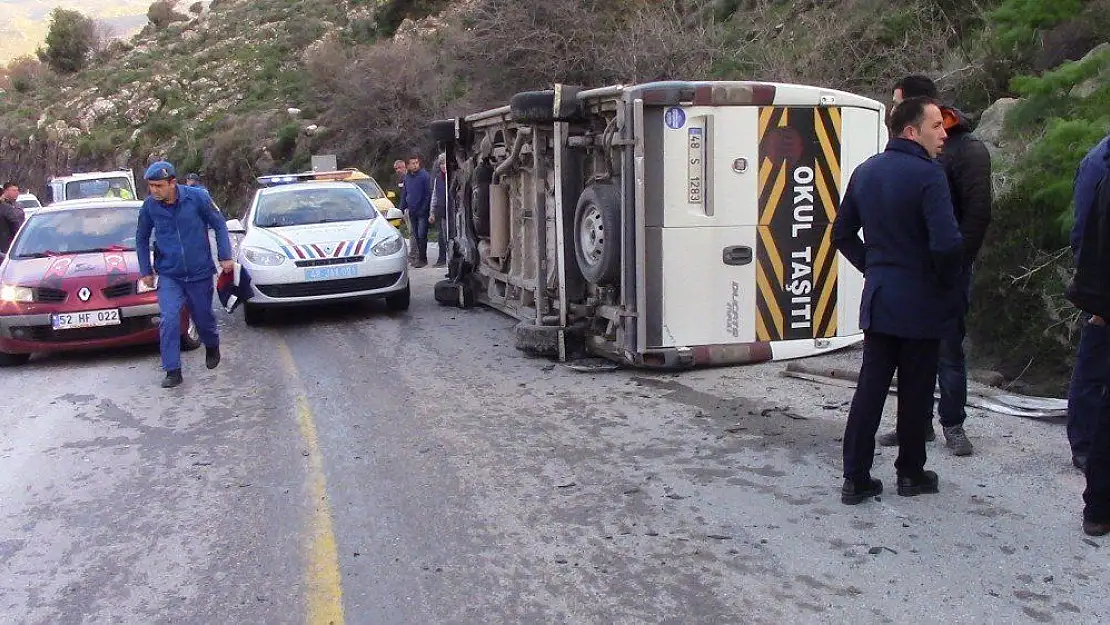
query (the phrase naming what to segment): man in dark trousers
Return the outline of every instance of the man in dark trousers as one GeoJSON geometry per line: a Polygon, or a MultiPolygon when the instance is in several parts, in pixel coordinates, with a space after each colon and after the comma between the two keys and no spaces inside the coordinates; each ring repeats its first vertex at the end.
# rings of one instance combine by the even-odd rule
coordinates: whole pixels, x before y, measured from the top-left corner
{"type": "Polygon", "coordinates": [[[432,176],[422,168],[421,159],[417,156],[411,156],[407,162],[407,172],[404,181],[402,205],[408,214],[412,230],[413,243],[416,249],[416,260],[412,266],[419,268],[427,266],[427,240],[433,185],[432,176]]]}
{"type": "Polygon", "coordinates": [[[852,506],[882,492],[882,482],[871,477],[876,436],[892,377],[898,372],[897,426],[899,453],[896,462],[898,495],[907,496],[939,492],[936,473],[925,470],[925,438],[931,417],[940,341],[957,300],[956,287],[962,263],[963,245],[944,172],[935,159],[946,139],[943,116],[936,101],[928,98],[908,98],[892,110],[889,123],[892,136],[884,152],[861,164],[852,175],[833,228],[833,244],[865,277],[860,323],[865,334],[863,362],[844,437],[844,478],[841,501],[852,506]],[[866,236],[866,244],[860,237],[861,227],[866,236]]]}
{"type": "Polygon", "coordinates": [[[438,226],[437,237],[438,255],[435,267],[440,268],[446,266],[447,243],[448,238],[447,211],[447,180],[446,159],[445,155],[440,155],[436,163],[436,176],[434,184],[429,222],[438,226]]]}
{"type": "Polygon", "coordinates": [[[173,165],[165,161],[158,161],[149,166],[145,173],[149,194],[140,210],[136,238],[136,248],[142,281],[148,289],[155,287],[155,272],[161,320],[160,343],[162,363],[166,376],[162,383],[163,388],[171,388],[182,384],[180,349],[180,321],[183,310],[188,310],[206,348],[206,367],[213,370],[219,364],[221,357],[217,324],[212,308],[216,268],[213,260],[208,233],[209,228],[215,231],[220,268],[223,273],[233,271],[230,237],[225,220],[215,207],[208,193],[198,188],[177,184],[173,165]],[[151,267],[151,232],[155,235],[155,265],[151,267]]]}
{"type": "MultiPolygon", "coordinates": [[[[962,296],[962,305],[952,319],[949,329],[941,341],[937,381],[940,391],[936,409],[948,449],[957,457],[973,454],[973,446],[965,431],[967,391],[967,362],[963,344],[966,336],[966,314],[970,304],[972,268],[984,240],[991,218],[992,201],[991,156],[985,144],[971,134],[971,125],[966,115],[954,108],[941,106],[947,137],[939,159],[944,168],[957,220],[964,243],[964,262],[958,285],[962,296]]],[[[937,98],[937,87],[927,76],[914,75],[905,77],[895,85],[893,96],[895,104],[909,97],[937,98]]],[[[892,430],[879,438],[879,445],[897,446],[897,432],[892,430]]],[[[926,440],[935,440],[935,433],[930,422],[926,440]]]]}
{"type": "MultiPolygon", "coordinates": [[[[1072,454],[1072,463],[1078,469],[1085,470],[1093,438],[1094,427],[1101,413],[1107,410],[1110,400],[1106,381],[1110,378],[1110,331],[1103,317],[1084,313],[1081,319],[1080,339],[1068,395],[1068,413],[1067,432],[1072,454]]],[[[1075,220],[1071,233],[1071,244],[1077,267],[1084,227],[1095,203],[1097,186],[1110,170],[1110,135],[1090,150],[1082,160],[1076,173],[1073,199],[1075,220]]]]}
{"type": "MultiPolygon", "coordinates": [[[[407,174],[407,169],[406,162],[401,159],[396,159],[393,164],[393,169],[395,173],[397,182],[396,183],[398,196],[397,198],[396,207],[404,213],[404,223],[408,231],[408,234],[411,238],[413,230],[405,204],[404,181],[407,174]]],[[[413,242],[408,251],[408,259],[410,263],[415,263],[416,259],[415,252],[415,246],[413,242]]]]}
{"type": "Polygon", "coordinates": [[[15,203],[21,190],[15,182],[6,182],[0,190],[0,252],[7,253],[14,238],[25,218],[24,210],[15,203]]]}
{"type": "MultiPolygon", "coordinates": [[[[1093,178],[1096,171],[1089,160],[1084,159],[1077,176],[1075,192],[1078,234],[1076,273],[1066,292],[1068,299],[1089,316],[1088,325],[1106,331],[1106,322],[1110,317],[1110,174],[1104,169],[1100,178],[1093,178]]],[[[1110,533],[1110,405],[1105,394],[1110,385],[1110,353],[1104,343],[1083,346],[1088,348],[1077,361],[1075,369],[1086,368],[1086,382],[1102,392],[1098,399],[1090,398],[1085,434],[1090,437],[1085,464],[1086,488],[1084,493],[1083,530],[1087,535],[1100,536],[1110,533]]],[[[1087,157],[1095,160],[1102,158],[1108,139],[1103,140],[1087,157]]]]}

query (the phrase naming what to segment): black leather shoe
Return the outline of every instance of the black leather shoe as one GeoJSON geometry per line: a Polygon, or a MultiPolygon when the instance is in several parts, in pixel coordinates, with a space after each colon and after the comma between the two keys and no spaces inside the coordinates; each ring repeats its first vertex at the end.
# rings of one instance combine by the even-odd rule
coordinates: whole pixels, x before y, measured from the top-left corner
{"type": "Polygon", "coordinates": [[[937,474],[932,471],[924,471],[921,476],[916,478],[904,477],[898,477],[898,494],[906,497],[924,494],[934,494],[939,492],[939,480],[937,474]]]}
{"type": "Polygon", "coordinates": [[[1083,529],[1084,533],[1090,536],[1103,536],[1110,533],[1110,523],[1098,523],[1084,520],[1083,525],[1083,529]]]}
{"type": "Polygon", "coordinates": [[[881,494],[883,489],[882,483],[879,479],[868,478],[867,480],[859,481],[849,479],[845,479],[842,489],[842,503],[849,505],[856,505],[861,503],[867,499],[881,494]]]}
{"type": "Polygon", "coordinates": [[[166,375],[160,386],[164,388],[173,388],[182,384],[183,380],[182,374],[180,369],[166,371],[166,375]]]}
{"type": "Polygon", "coordinates": [[[221,361],[221,355],[219,347],[206,347],[206,358],[205,362],[208,369],[215,369],[221,361]]]}

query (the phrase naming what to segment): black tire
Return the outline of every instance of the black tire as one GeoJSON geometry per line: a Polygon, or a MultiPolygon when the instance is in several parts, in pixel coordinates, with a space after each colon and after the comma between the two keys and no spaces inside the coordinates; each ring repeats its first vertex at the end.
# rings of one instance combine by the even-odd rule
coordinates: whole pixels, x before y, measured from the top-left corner
{"type": "Polygon", "coordinates": [[[437,120],[430,123],[428,128],[430,136],[438,143],[452,143],[456,141],[455,119],[447,119],[445,120],[437,120]]]}
{"type": "Polygon", "coordinates": [[[201,347],[202,343],[200,338],[198,329],[192,319],[190,319],[188,330],[181,335],[181,350],[185,352],[193,351],[201,347]]]}
{"type": "Polygon", "coordinates": [[[411,292],[410,288],[407,284],[406,287],[401,291],[390,294],[385,299],[387,307],[390,311],[400,312],[408,310],[410,306],[411,292]]]}
{"type": "Polygon", "coordinates": [[[573,234],[576,259],[584,278],[593,284],[606,285],[618,283],[620,277],[621,245],[620,193],[616,185],[603,183],[589,186],[580,195],[576,208],[573,234]]]}
{"type": "Polygon", "coordinates": [[[0,352],[0,367],[15,367],[24,365],[30,360],[31,354],[12,354],[0,352]]]}
{"type": "Polygon", "coordinates": [[[246,325],[254,327],[261,326],[265,321],[265,310],[258,306],[244,302],[243,306],[244,314],[244,320],[246,325]]]}
{"type": "Polygon", "coordinates": [[[493,167],[486,165],[481,165],[475,168],[471,202],[471,218],[473,227],[477,236],[483,238],[488,238],[491,232],[490,215],[490,186],[493,176],[493,167]]]}
{"type": "Polygon", "coordinates": [[[580,117],[580,107],[577,97],[578,87],[560,86],[559,110],[556,110],[556,98],[554,89],[516,93],[510,101],[510,114],[515,122],[528,124],[545,124],[557,121],[568,121],[580,117]]]}

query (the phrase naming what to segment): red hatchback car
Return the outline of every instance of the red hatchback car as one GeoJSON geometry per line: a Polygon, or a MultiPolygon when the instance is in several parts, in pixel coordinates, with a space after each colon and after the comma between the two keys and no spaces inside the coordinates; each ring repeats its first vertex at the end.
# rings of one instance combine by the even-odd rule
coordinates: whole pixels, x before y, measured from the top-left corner
{"type": "MultiPolygon", "coordinates": [[[[141,202],[105,199],[57,203],[44,208],[29,217],[20,229],[0,267],[0,367],[26,364],[32,353],[111,347],[158,342],[160,320],[156,290],[147,290],[138,284],[139,275],[135,244],[136,225],[141,202]]],[[[180,319],[183,351],[200,347],[198,332],[187,316],[180,319]]]]}

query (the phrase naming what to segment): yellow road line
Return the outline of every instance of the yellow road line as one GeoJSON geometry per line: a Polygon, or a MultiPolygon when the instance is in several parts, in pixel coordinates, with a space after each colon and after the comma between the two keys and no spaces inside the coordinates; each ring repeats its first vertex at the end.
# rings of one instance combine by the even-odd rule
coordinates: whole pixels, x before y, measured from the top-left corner
{"type": "MultiPolygon", "coordinates": [[[[306,588],[306,622],[310,625],[343,625],[345,621],[342,600],[342,586],[337,547],[328,497],[323,462],[313,415],[304,392],[298,392],[296,399],[296,416],[304,445],[308,454],[309,465],[306,485],[312,508],[305,532],[306,566],[305,576],[306,588]]],[[[289,374],[299,383],[300,378],[290,349],[283,340],[278,345],[281,359],[289,374]]]]}

